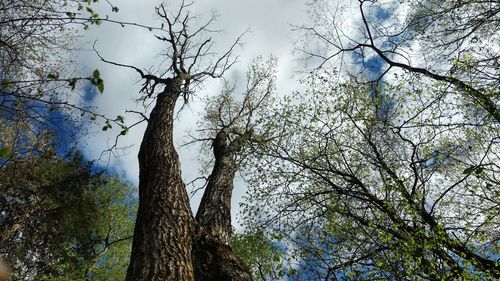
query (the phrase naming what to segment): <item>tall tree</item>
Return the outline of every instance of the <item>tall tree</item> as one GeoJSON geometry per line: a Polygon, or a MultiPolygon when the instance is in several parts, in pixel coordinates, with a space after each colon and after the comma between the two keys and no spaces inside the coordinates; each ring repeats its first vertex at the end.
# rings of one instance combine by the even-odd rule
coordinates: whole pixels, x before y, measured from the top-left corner
{"type": "Polygon", "coordinates": [[[226,84],[221,94],[209,100],[206,107],[206,113],[200,125],[199,131],[204,133],[199,137],[194,137],[194,141],[203,141],[205,147],[210,146],[214,150],[210,153],[213,161],[213,168],[208,178],[207,185],[196,215],[197,222],[214,236],[227,244],[231,235],[230,210],[234,176],[248,152],[244,150],[250,141],[255,141],[254,128],[259,125],[255,122],[262,110],[267,109],[271,100],[271,94],[274,89],[274,85],[276,66],[276,59],[270,58],[267,62],[257,61],[250,67],[246,79],[246,86],[242,94],[236,94],[236,85],[226,84]],[[241,97],[239,101],[237,96],[241,97]]]}
{"type": "MultiPolygon", "coordinates": [[[[251,278],[248,270],[234,254],[227,244],[227,240],[214,230],[219,229],[227,233],[227,206],[217,210],[224,211],[220,220],[212,220],[214,213],[201,214],[199,218],[207,229],[197,223],[190,208],[188,196],[182,179],[178,155],[173,144],[173,129],[174,111],[177,100],[181,98],[187,102],[194,88],[207,78],[220,78],[236,61],[232,54],[233,50],[240,42],[240,37],[220,57],[215,57],[212,48],[210,24],[215,20],[214,16],[198,28],[192,29],[191,25],[193,18],[186,10],[191,5],[183,2],[176,12],[170,13],[164,5],[157,7],[156,12],[166,22],[167,36],[155,36],[166,43],[167,66],[159,75],[147,73],[136,67],[110,62],[101,57],[106,62],[135,69],[145,81],[142,90],[146,95],[143,99],[154,98],[156,103],[148,119],[148,123],[139,152],[139,206],[133,242],[131,259],[126,280],[227,280],[247,280],[251,278]],[[221,228],[215,224],[224,224],[221,228]]],[[[229,177],[213,176],[213,179],[224,178],[217,185],[222,184],[226,194],[233,184],[226,186],[234,173],[231,163],[228,170],[220,173],[229,173],[229,177]]],[[[224,143],[216,144],[217,154],[220,148],[224,149],[224,143]]],[[[206,196],[207,200],[213,200],[214,196],[206,196]]],[[[227,204],[226,199],[216,204],[227,204]]],[[[210,190],[220,193],[215,187],[210,190]]],[[[225,143],[224,137],[218,139],[225,143]]]]}
{"type": "Polygon", "coordinates": [[[330,1],[311,1],[311,13],[315,15],[314,25],[301,27],[305,34],[301,49],[316,67],[309,77],[309,94],[296,95],[263,120],[271,133],[257,149],[263,152],[256,162],[250,198],[254,205],[246,210],[252,215],[256,210],[265,211],[264,223],[287,237],[287,241],[302,259],[297,266],[301,273],[296,279],[332,279],[347,275],[359,279],[373,279],[380,278],[433,280],[445,278],[479,279],[497,279],[500,273],[497,260],[498,222],[498,106],[498,3],[494,1],[361,1],[344,5],[331,5],[330,1]],[[344,16],[358,15],[354,21],[343,21],[344,16]]]}
{"type": "MultiPolygon", "coordinates": [[[[241,167],[249,153],[249,144],[259,140],[253,133],[257,125],[256,121],[261,112],[267,108],[272,100],[271,94],[274,89],[276,61],[273,57],[265,62],[258,60],[250,67],[246,79],[246,85],[241,94],[236,94],[236,85],[226,84],[222,93],[208,102],[206,114],[203,119],[200,130],[203,134],[200,139],[195,137],[195,141],[204,141],[205,147],[209,145],[213,150],[211,157],[213,161],[213,167],[206,183],[206,188],[202,198],[195,218],[199,226],[208,234],[215,238],[220,249],[228,248],[232,232],[231,217],[231,203],[235,174],[241,167]]],[[[223,252],[205,242],[212,239],[195,239],[193,261],[195,266],[196,280],[249,280],[251,277],[247,268],[243,266],[231,251],[223,252]],[[237,274],[231,272],[234,268],[238,270],[237,274]],[[215,258],[219,261],[215,263],[210,261],[215,258]]]]}

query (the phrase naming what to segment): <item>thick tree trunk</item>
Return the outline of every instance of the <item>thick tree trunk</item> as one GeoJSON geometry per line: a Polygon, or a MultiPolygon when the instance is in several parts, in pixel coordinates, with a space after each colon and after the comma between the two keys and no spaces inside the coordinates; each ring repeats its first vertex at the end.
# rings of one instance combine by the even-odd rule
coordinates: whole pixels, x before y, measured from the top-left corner
{"type": "Polygon", "coordinates": [[[194,280],[194,275],[192,263],[192,245],[193,231],[195,222],[190,208],[188,196],[181,175],[180,164],[177,153],[173,145],[173,120],[175,103],[180,94],[181,80],[174,77],[167,83],[163,92],[158,95],[157,102],[151,113],[146,131],[139,152],[140,181],[139,186],[139,206],[133,241],[131,261],[127,273],[126,281],[163,281],[168,280],[177,281],[194,280]]]}
{"type": "Polygon", "coordinates": [[[196,215],[196,221],[201,229],[195,235],[193,247],[193,260],[196,280],[228,280],[241,281],[252,280],[250,272],[246,266],[234,253],[228,244],[231,236],[231,201],[234,177],[237,167],[235,160],[236,147],[228,143],[226,130],[222,129],[217,135],[213,143],[215,163],[206,188],[196,215]]]}
{"type": "Polygon", "coordinates": [[[180,94],[182,80],[177,77],[168,81],[163,92],[158,95],[156,104],[151,113],[146,131],[144,135],[139,154],[139,206],[133,241],[131,259],[126,278],[127,281],[190,281],[194,280],[205,281],[223,281],[227,280],[242,281],[252,280],[248,269],[234,253],[228,245],[231,232],[230,207],[234,176],[237,166],[233,159],[234,151],[227,146],[225,132],[219,134],[214,142],[214,152],[216,163],[197,215],[198,222],[193,218],[187,193],[182,179],[179,159],[173,144],[173,120],[175,104],[180,94]]]}

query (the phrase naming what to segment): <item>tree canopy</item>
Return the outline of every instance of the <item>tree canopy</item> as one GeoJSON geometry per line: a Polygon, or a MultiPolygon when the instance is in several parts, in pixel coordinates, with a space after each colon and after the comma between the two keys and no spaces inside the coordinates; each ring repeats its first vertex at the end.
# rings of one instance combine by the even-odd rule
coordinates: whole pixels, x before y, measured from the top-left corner
{"type": "Polygon", "coordinates": [[[317,17],[312,26],[298,27],[305,33],[304,42],[298,42],[298,48],[315,67],[304,79],[307,90],[286,97],[261,119],[263,141],[254,147],[256,155],[248,173],[251,189],[244,204],[247,229],[264,229],[268,235],[282,234],[289,249],[288,254],[296,260],[296,280],[343,279],[440,280],[444,279],[495,280],[500,274],[498,260],[498,157],[499,153],[498,84],[498,67],[495,49],[498,44],[496,4],[473,1],[428,1],[420,2],[367,1],[335,6],[326,1],[313,1],[310,12],[317,17]],[[355,29],[341,21],[343,13],[357,13],[355,29]],[[323,47],[319,50],[310,42],[316,42],[323,47]]]}
{"type": "Polygon", "coordinates": [[[499,1],[405,0],[313,0],[305,2],[309,22],[292,27],[299,36],[295,42],[296,74],[291,78],[300,81],[300,88],[285,92],[277,86],[277,74],[282,62],[274,57],[255,59],[244,76],[231,73],[248,30],[223,43],[220,30],[213,27],[217,17],[215,11],[207,16],[195,15],[196,2],[160,3],[154,10],[159,28],[115,19],[103,14],[120,11],[111,1],[104,12],[92,1],[21,0],[0,2],[0,226],[0,254],[13,266],[13,280],[188,280],[498,280],[500,276],[500,118],[499,1]],[[103,24],[132,25],[143,29],[163,44],[156,66],[142,67],[110,59],[94,45],[95,57],[112,67],[132,70],[142,82],[137,103],[144,109],[122,108],[127,113],[139,114],[139,121],[127,125],[123,116],[111,117],[72,97],[80,86],[89,84],[103,94],[105,82],[98,68],[81,75],[72,58],[78,31],[103,24]],[[138,190],[88,159],[74,146],[59,137],[61,126],[74,129],[77,138],[85,133],[73,121],[102,119],[105,132],[114,126],[121,128],[107,152],[116,150],[119,139],[140,124],[146,124],[139,151],[139,181],[138,190]],[[205,167],[192,183],[184,183],[174,128],[184,126],[175,120],[196,99],[206,100],[195,133],[190,134],[186,146],[201,143],[200,161],[205,167]],[[240,203],[241,225],[235,228],[231,218],[233,192],[241,184],[234,180],[241,176],[249,190],[240,203]],[[196,213],[192,211],[186,185],[204,193],[196,213]],[[221,93],[206,97],[209,79],[223,79],[221,93]]]}
{"type": "Polygon", "coordinates": [[[65,155],[57,154],[57,143],[49,131],[32,131],[30,126],[16,125],[2,119],[1,126],[2,145],[0,187],[0,206],[1,236],[0,251],[13,268],[13,280],[114,280],[120,276],[124,276],[128,258],[135,212],[135,200],[132,196],[133,189],[116,178],[93,172],[91,164],[84,160],[77,151],[71,150],[65,155]]]}

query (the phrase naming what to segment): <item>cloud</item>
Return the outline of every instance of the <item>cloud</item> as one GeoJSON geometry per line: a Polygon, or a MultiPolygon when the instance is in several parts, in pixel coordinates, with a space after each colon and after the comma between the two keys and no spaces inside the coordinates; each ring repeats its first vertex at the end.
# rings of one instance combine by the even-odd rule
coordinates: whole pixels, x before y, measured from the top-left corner
{"type": "MultiPolygon", "coordinates": [[[[295,66],[295,61],[291,54],[292,42],[291,24],[299,24],[305,20],[303,1],[283,0],[257,0],[251,1],[207,0],[194,3],[191,14],[210,15],[214,10],[219,15],[216,27],[224,32],[218,34],[216,45],[220,49],[229,46],[243,31],[250,27],[251,32],[244,37],[245,45],[243,50],[237,50],[240,54],[240,63],[233,68],[227,77],[242,77],[250,63],[259,55],[266,56],[271,54],[279,58],[279,66],[278,88],[281,93],[288,93],[298,85],[290,80],[295,66]]],[[[102,63],[91,50],[91,46],[94,41],[97,49],[105,59],[146,69],[158,66],[162,58],[157,55],[164,46],[162,42],[154,38],[155,33],[141,28],[104,23],[99,27],[83,33],[81,44],[90,51],[80,53],[78,60],[84,71],[90,73],[93,69],[98,68],[105,83],[105,90],[103,94],[82,94],[86,98],[74,97],[78,102],[89,102],[96,107],[98,112],[103,113],[110,117],[125,115],[128,124],[136,122],[139,117],[132,114],[124,114],[127,109],[142,111],[142,105],[136,103],[140,86],[138,74],[133,70],[102,63]]],[[[115,151],[116,155],[109,158],[109,164],[112,169],[134,184],[138,185],[138,166],[137,155],[145,126],[144,124],[133,129],[125,136],[119,139],[119,146],[128,149],[115,151]]],[[[175,125],[175,142],[178,146],[186,141],[186,132],[194,127],[204,108],[201,97],[218,93],[222,87],[220,81],[209,81],[180,116],[175,125]]],[[[161,24],[154,12],[154,7],[159,1],[125,1],[114,1],[121,11],[109,15],[114,19],[156,26],[161,24]]],[[[102,164],[107,164],[108,159],[100,154],[114,142],[118,129],[105,132],[101,131],[102,124],[98,123],[89,128],[91,133],[83,140],[82,150],[87,158],[94,159],[101,157],[102,164]]],[[[197,160],[198,148],[190,147],[186,149],[178,149],[182,165],[183,178],[187,182],[199,176],[199,164],[197,160]]],[[[237,203],[246,190],[242,181],[237,180],[233,203],[233,216],[236,212],[237,203]]],[[[201,191],[192,201],[192,207],[196,210],[201,196],[201,191]]],[[[106,3],[101,3],[95,10],[106,11],[110,9],[106,3]]]]}

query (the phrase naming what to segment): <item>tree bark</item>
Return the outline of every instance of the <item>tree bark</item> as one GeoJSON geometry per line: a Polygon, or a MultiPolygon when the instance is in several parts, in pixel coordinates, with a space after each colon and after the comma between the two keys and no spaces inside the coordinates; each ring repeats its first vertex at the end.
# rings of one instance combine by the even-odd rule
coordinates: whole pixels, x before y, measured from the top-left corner
{"type": "Polygon", "coordinates": [[[246,265],[236,256],[228,244],[231,237],[232,230],[231,221],[231,200],[232,196],[234,176],[237,169],[237,165],[235,161],[235,154],[239,150],[236,143],[228,143],[227,129],[220,130],[212,144],[215,158],[215,163],[206,188],[196,215],[196,220],[201,229],[195,236],[193,248],[193,260],[196,280],[228,280],[241,281],[252,280],[250,272],[246,265]]]}
{"type": "Polygon", "coordinates": [[[196,220],[201,227],[223,243],[228,245],[232,230],[231,225],[231,202],[234,176],[237,168],[234,158],[232,147],[227,142],[227,134],[223,128],[217,135],[212,145],[215,159],[215,163],[196,215],[196,220]]]}
{"type": "Polygon", "coordinates": [[[177,281],[194,280],[191,252],[192,252],[192,235],[195,222],[190,208],[188,196],[182,179],[179,158],[173,144],[173,120],[175,103],[180,94],[182,82],[180,78],[169,79],[163,92],[158,95],[156,104],[151,113],[139,152],[139,166],[140,170],[139,179],[139,206],[133,241],[131,260],[127,274],[126,281],[163,281],[168,280],[177,281]]]}
{"type": "Polygon", "coordinates": [[[195,234],[193,245],[193,264],[195,272],[195,280],[204,281],[251,281],[252,277],[248,268],[235,254],[229,245],[227,245],[206,231],[201,230],[195,234]]]}
{"type": "Polygon", "coordinates": [[[231,218],[230,213],[234,174],[237,168],[232,147],[226,143],[228,137],[223,129],[214,142],[215,165],[206,190],[201,202],[196,221],[192,214],[187,193],[182,179],[179,158],[173,144],[173,120],[175,104],[181,92],[182,78],[167,79],[165,90],[157,96],[157,102],[150,115],[139,153],[139,205],[133,240],[131,260],[127,273],[126,281],[190,281],[194,280],[207,281],[244,281],[251,280],[250,271],[234,253],[228,244],[231,232],[231,218]]]}

